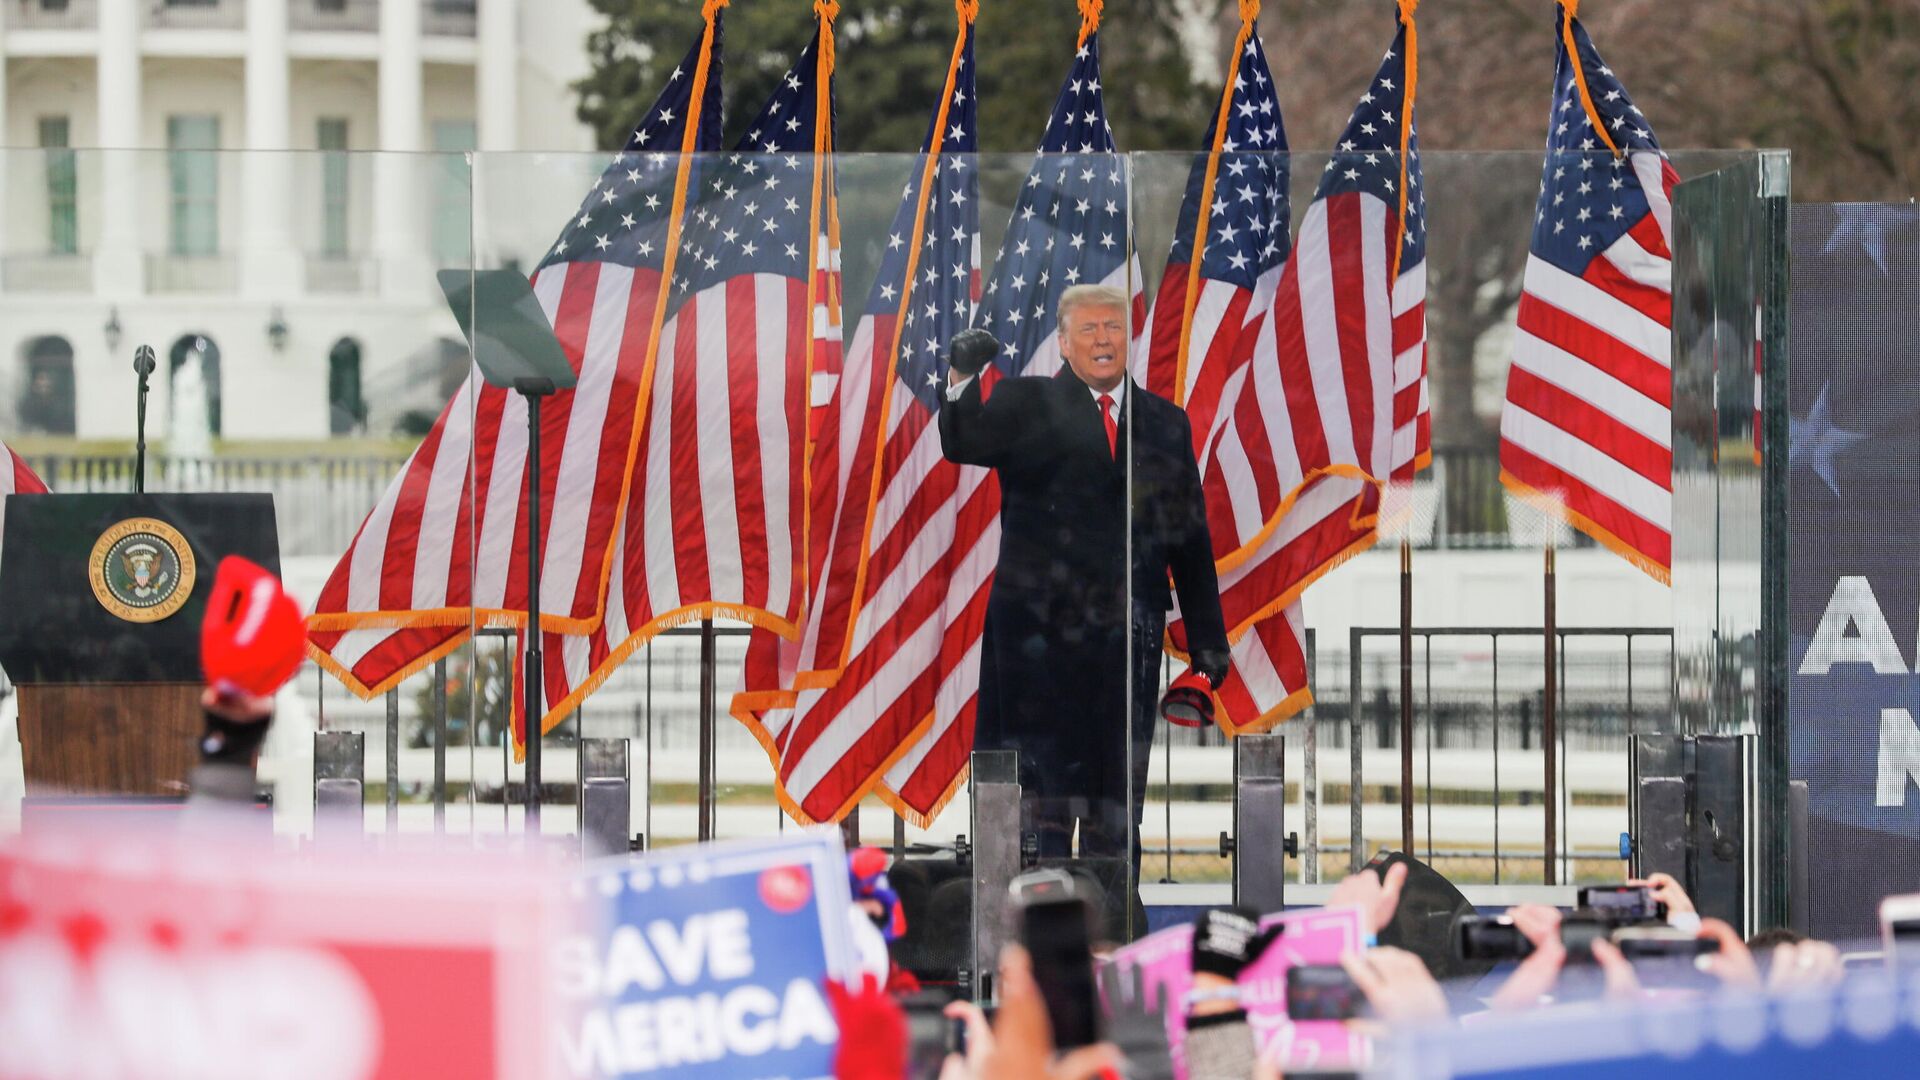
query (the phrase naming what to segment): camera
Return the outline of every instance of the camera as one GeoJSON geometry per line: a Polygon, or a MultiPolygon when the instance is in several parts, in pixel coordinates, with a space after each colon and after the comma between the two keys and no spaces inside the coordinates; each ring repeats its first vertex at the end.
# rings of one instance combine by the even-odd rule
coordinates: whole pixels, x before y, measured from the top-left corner
{"type": "Polygon", "coordinates": [[[1471,916],[1457,921],[1455,928],[1455,953],[1461,960],[1497,963],[1523,959],[1534,951],[1532,944],[1508,916],[1471,916]]]}
{"type": "Polygon", "coordinates": [[[1650,890],[1642,885],[1582,886],[1577,895],[1579,909],[1596,917],[1615,924],[1628,924],[1665,921],[1668,911],[1665,904],[1654,899],[1650,890]]]}
{"type": "Polygon", "coordinates": [[[1364,994],[1341,965],[1295,965],[1286,971],[1286,1000],[1289,1019],[1299,1021],[1342,1021],[1359,1016],[1365,1004],[1364,994]]]}
{"type": "Polygon", "coordinates": [[[1920,894],[1885,897],[1879,907],[1884,956],[1889,967],[1903,970],[1920,967],[1920,894]]]}
{"type": "Polygon", "coordinates": [[[1043,869],[1017,877],[1010,887],[1019,906],[1021,940],[1031,959],[1033,976],[1044,1000],[1056,1047],[1064,1050],[1099,1042],[1100,1019],[1091,952],[1091,910],[1086,900],[1077,895],[1071,876],[1060,871],[1043,869]]]}

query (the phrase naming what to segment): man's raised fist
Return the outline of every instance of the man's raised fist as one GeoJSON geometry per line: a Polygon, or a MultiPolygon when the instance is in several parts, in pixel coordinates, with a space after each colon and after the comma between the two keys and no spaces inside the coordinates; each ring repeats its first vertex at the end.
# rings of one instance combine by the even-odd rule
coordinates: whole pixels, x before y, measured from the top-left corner
{"type": "Polygon", "coordinates": [[[950,340],[948,357],[951,370],[961,377],[969,377],[979,374],[1001,350],[1002,346],[988,331],[976,327],[960,331],[950,340]]]}

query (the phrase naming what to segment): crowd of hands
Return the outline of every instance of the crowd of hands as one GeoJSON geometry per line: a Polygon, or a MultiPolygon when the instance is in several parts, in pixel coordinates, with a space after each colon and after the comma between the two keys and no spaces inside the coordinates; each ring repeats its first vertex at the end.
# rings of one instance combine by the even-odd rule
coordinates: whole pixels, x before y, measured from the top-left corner
{"type": "MultiPolygon", "coordinates": [[[[972,1002],[954,1002],[946,1007],[946,1016],[965,1023],[966,1053],[949,1055],[940,1080],[1065,1080],[1165,1074],[1166,1064],[1139,1059],[1167,1053],[1160,1012],[1135,998],[1139,990],[1103,977],[1111,1017],[1107,1042],[1056,1053],[1044,1000],[1025,950],[1009,944],[999,961],[999,1004],[991,1019],[972,1002]]],[[[1340,962],[1367,999],[1366,1017],[1345,1022],[1375,1036],[1400,1027],[1496,1022],[1500,1016],[1566,1006],[1556,995],[1570,960],[1560,932],[1562,913],[1552,905],[1522,904],[1506,912],[1534,948],[1476,1011],[1456,1016],[1456,1004],[1416,954],[1389,946],[1373,946],[1346,954],[1340,962]]],[[[1670,922],[1718,942],[1718,952],[1700,957],[1700,968],[1723,987],[1755,991],[1784,992],[1837,985],[1844,976],[1840,954],[1833,945],[1774,932],[1756,938],[1752,947],[1725,921],[1699,917],[1690,898],[1671,876],[1658,873],[1629,884],[1644,885],[1668,910],[1670,922]]],[[[1272,937],[1230,934],[1224,963],[1215,926],[1226,912],[1208,911],[1195,924],[1195,990],[1232,986],[1234,973],[1253,962],[1272,937]]],[[[1326,905],[1357,907],[1376,934],[1393,921],[1408,868],[1399,862],[1382,874],[1365,868],[1339,883],[1326,905]]],[[[1617,947],[1602,938],[1590,945],[1603,1001],[1632,1003],[1652,994],[1617,947]]],[[[1238,1007],[1232,1001],[1207,1001],[1189,1007],[1188,1018],[1238,1007]]],[[[1259,1063],[1251,1075],[1278,1078],[1277,1068],[1259,1063]]],[[[1160,1002],[1158,1007],[1181,1008],[1181,1002],[1160,1002]]]]}

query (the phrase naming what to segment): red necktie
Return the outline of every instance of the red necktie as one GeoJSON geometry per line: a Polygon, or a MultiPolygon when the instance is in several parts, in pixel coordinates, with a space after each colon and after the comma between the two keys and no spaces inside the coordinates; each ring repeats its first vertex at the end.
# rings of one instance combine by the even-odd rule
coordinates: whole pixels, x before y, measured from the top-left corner
{"type": "Polygon", "coordinates": [[[1101,409],[1104,427],[1110,451],[1110,457],[1117,457],[1117,426],[1112,413],[1114,401],[1110,394],[1103,393],[1099,397],[1098,402],[1101,409]]]}

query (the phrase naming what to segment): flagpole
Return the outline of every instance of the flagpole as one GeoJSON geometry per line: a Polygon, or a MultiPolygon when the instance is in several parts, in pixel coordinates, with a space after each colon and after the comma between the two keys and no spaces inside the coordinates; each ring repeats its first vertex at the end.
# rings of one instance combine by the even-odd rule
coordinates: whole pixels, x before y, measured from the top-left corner
{"type": "Polygon", "coordinates": [[[1544,884],[1556,885],[1557,838],[1556,723],[1557,654],[1555,548],[1550,536],[1544,550],[1544,677],[1542,719],[1542,737],[1545,771],[1544,794],[1544,884]]]}
{"type": "Polygon", "coordinates": [[[1401,773],[1400,788],[1402,853],[1411,856],[1414,847],[1413,754],[1413,714],[1412,699],[1413,677],[1412,646],[1412,584],[1411,563],[1412,549],[1410,538],[1402,537],[1400,544],[1400,741],[1401,773]]]}

